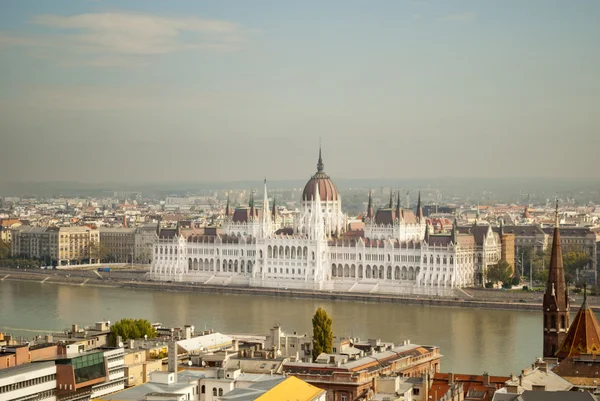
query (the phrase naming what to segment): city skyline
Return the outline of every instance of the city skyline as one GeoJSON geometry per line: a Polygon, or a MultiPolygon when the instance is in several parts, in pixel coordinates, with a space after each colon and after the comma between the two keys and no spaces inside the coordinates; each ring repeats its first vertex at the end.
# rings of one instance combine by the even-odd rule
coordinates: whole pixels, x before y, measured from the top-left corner
{"type": "Polygon", "coordinates": [[[600,56],[594,43],[600,31],[596,23],[600,12],[598,3],[565,4],[557,1],[506,2],[498,3],[474,1],[338,2],[297,4],[278,2],[207,2],[25,1],[0,5],[0,55],[4,69],[0,77],[0,169],[6,172],[0,182],[202,182],[304,179],[315,170],[319,136],[323,141],[325,171],[334,178],[426,179],[444,177],[512,178],[517,177],[600,177],[590,166],[600,139],[596,132],[600,122],[594,106],[600,101],[600,56]]]}

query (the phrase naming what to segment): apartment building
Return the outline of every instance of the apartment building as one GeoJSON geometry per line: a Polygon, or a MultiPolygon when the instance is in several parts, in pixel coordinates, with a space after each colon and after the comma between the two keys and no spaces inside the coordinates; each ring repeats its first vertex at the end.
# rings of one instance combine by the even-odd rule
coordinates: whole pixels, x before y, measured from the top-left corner
{"type": "Polygon", "coordinates": [[[13,256],[20,256],[39,259],[48,265],[53,264],[60,266],[94,263],[99,263],[99,232],[86,226],[62,227],[35,227],[23,225],[12,229],[11,252],[13,256]]]}

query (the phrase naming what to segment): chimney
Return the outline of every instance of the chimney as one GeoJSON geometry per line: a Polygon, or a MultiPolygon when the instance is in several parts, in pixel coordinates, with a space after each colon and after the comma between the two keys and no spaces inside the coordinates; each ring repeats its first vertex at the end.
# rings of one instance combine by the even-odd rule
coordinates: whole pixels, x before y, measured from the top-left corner
{"type": "Polygon", "coordinates": [[[422,374],[423,397],[422,399],[425,400],[429,400],[429,387],[430,389],[429,382],[428,373],[426,372],[422,374]]]}
{"type": "Polygon", "coordinates": [[[124,228],[127,228],[127,219],[126,215],[123,216],[123,220],[122,224],[124,228]]]}
{"type": "Polygon", "coordinates": [[[175,341],[170,341],[168,345],[168,372],[175,373],[175,383],[177,380],[177,342],[175,341]]]}
{"type": "Polygon", "coordinates": [[[51,335],[46,335],[45,338],[45,342],[48,343],[52,343],[53,341],[53,336],[51,335]]]}
{"type": "Polygon", "coordinates": [[[448,384],[451,385],[454,383],[454,374],[450,372],[449,374],[448,372],[448,384]]]}
{"type": "Polygon", "coordinates": [[[483,385],[485,386],[489,386],[490,384],[489,376],[488,372],[484,372],[483,377],[483,385]]]}
{"type": "Polygon", "coordinates": [[[77,333],[79,330],[78,326],[77,324],[73,324],[72,327],[72,331],[73,333],[77,333]]]}
{"type": "Polygon", "coordinates": [[[191,326],[187,325],[185,327],[185,339],[187,340],[191,339],[192,336],[191,332],[192,334],[191,326]]]}

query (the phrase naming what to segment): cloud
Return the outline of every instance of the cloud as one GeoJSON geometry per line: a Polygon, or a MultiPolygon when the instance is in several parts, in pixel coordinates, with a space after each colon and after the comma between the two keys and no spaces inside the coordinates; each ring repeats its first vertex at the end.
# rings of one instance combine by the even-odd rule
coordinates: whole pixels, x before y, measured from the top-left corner
{"type": "Polygon", "coordinates": [[[477,15],[476,14],[472,12],[467,12],[469,13],[455,14],[451,14],[440,18],[440,20],[445,21],[454,21],[461,22],[470,21],[476,19],[477,15]]]}
{"type": "Polygon", "coordinates": [[[34,16],[30,22],[48,30],[47,34],[38,36],[12,35],[0,32],[0,46],[26,47],[36,49],[51,47],[61,55],[56,59],[67,60],[72,64],[104,66],[113,65],[138,65],[141,61],[133,59],[178,52],[203,50],[216,52],[231,51],[239,49],[245,41],[247,32],[237,24],[229,21],[205,19],[194,17],[169,18],[151,15],[117,12],[115,13],[96,13],[67,16],[49,14],[34,16]]]}

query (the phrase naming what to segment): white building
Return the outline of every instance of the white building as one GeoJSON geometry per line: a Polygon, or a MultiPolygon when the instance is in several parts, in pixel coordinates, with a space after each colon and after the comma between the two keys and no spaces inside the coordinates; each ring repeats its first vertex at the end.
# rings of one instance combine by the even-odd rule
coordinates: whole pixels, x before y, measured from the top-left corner
{"type": "Polygon", "coordinates": [[[29,363],[0,370],[0,400],[24,400],[47,401],[56,401],[56,366],[54,362],[29,363]]]}
{"type": "Polygon", "coordinates": [[[103,354],[108,370],[107,374],[108,378],[105,382],[92,386],[91,393],[91,399],[95,399],[124,389],[126,379],[125,377],[124,348],[120,347],[119,348],[109,349],[104,349],[103,354]]]}
{"type": "Polygon", "coordinates": [[[486,225],[476,225],[453,230],[451,235],[430,235],[421,210],[420,196],[416,212],[401,207],[399,195],[395,206],[391,195],[389,205],[374,213],[370,197],[364,233],[346,233],[347,217],[341,211],[342,199],[330,178],[325,173],[320,153],[317,171],[304,187],[301,210],[291,227],[283,227],[275,207],[269,208],[267,188],[265,181],[262,205],[256,205],[252,193],[248,207],[241,207],[232,212],[227,204],[223,235],[193,235],[185,238],[178,229],[160,230],[159,237],[154,247],[154,254],[149,276],[157,281],[185,281],[217,285],[233,285],[262,287],[344,291],[362,293],[432,294],[451,294],[453,288],[471,286],[478,282],[489,266],[498,262],[501,248],[499,235],[486,225]]]}

